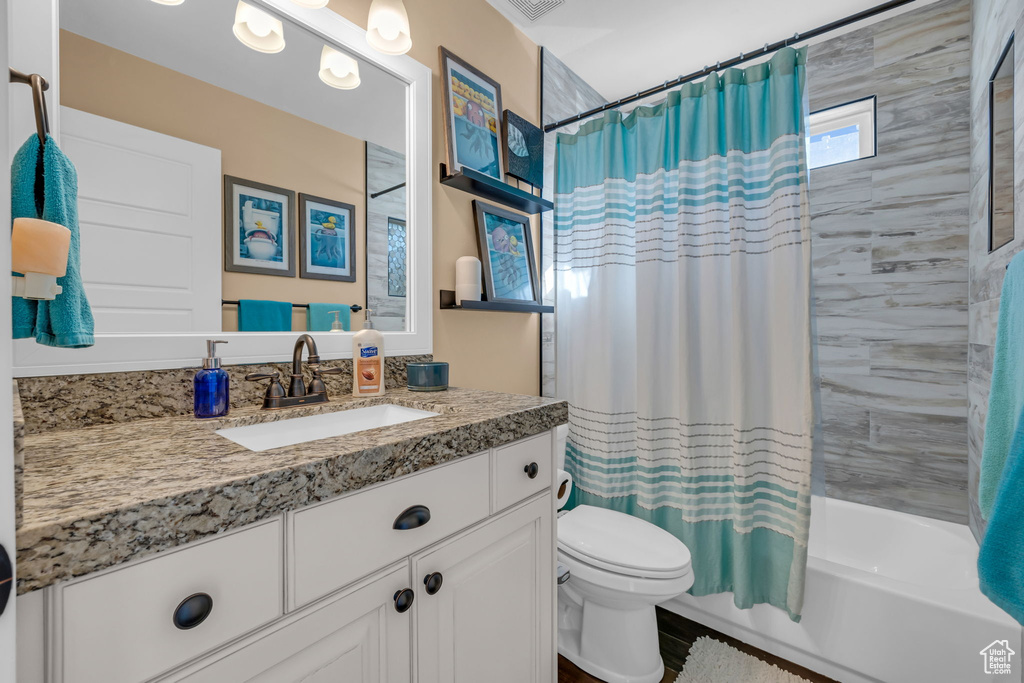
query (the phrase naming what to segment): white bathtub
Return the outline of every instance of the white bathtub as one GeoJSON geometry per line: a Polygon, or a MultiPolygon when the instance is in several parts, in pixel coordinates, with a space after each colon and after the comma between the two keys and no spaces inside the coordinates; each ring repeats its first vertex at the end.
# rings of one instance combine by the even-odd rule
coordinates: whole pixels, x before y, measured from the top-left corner
{"type": "Polygon", "coordinates": [[[977,544],[966,526],[816,496],[812,503],[812,522],[804,608],[801,623],[793,623],[783,611],[760,604],[749,611],[734,607],[731,593],[703,597],[681,596],[663,607],[786,659],[845,683],[964,683],[999,680],[1020,683],[1023,655],[1020,625],[986,599],[979,591],[976,570],[977,544]],[[1012,675],[986,675],[981,650],[996,640],[1007,640],[1012,651],[1012,675]]]}

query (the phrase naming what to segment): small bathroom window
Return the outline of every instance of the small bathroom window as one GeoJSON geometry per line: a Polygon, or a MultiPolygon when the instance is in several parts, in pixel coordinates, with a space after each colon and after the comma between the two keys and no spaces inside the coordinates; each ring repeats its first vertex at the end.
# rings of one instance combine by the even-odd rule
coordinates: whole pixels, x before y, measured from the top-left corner
{"type": "Polygon", "coordinates": [[[811,113],[809,117],[808,140],[808,163],[810,170],[875,156],[876,152],[875,120],[876,106],[876,97],[871,97],[811,113]]]}

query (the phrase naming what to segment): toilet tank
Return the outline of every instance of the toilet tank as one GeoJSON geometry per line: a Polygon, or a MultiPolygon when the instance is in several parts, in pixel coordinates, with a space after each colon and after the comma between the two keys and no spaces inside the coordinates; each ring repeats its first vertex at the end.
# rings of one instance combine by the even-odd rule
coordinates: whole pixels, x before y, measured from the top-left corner
{"type": "Polygon", "coordinates": [[[554,444],[557,464],[557,469],[565,470],[565,457],[568,432],[568,425],[563,424],[556,427],[555,431],[556,439],[554,444]]]}

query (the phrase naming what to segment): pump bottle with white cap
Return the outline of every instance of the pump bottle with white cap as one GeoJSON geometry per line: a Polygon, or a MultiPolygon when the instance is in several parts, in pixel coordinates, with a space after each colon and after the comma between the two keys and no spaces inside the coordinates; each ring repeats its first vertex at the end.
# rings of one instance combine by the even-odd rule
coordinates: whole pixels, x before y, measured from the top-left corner
{"type": "Polygon", "coordinates": [[[353,336],[353,396],[379,396],[385,394],[385,385],[383,373],[384,354],[383,335],[378,331],[374,329],[371,319],[371,309],[367,308],[365,312],[364,328],[353,336]]]}

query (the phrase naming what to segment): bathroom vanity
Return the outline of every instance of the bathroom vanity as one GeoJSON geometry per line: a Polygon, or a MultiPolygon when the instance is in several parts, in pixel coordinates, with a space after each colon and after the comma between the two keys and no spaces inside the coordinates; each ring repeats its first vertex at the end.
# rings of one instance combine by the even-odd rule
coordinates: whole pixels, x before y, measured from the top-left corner
{"type": "Polygon", "coordinates": [[[339,399],[328,405],[279,411],[242,410],[219,422],[173,417],[27,435],[25,442],[23,521],[19,534],[19,678],[24,683],[63,683],[161,681],[299,681],[314,675],[352,682],[547,682],[555,680],[555,532],[553,427],[566,421],[566,404],[540,398],[455,389],[423,399],[403,390],[378,399],[339,399]],[[437,414],[432,417],[256,452],[218,434],[218,430],[384,405],[437,414]]]}

